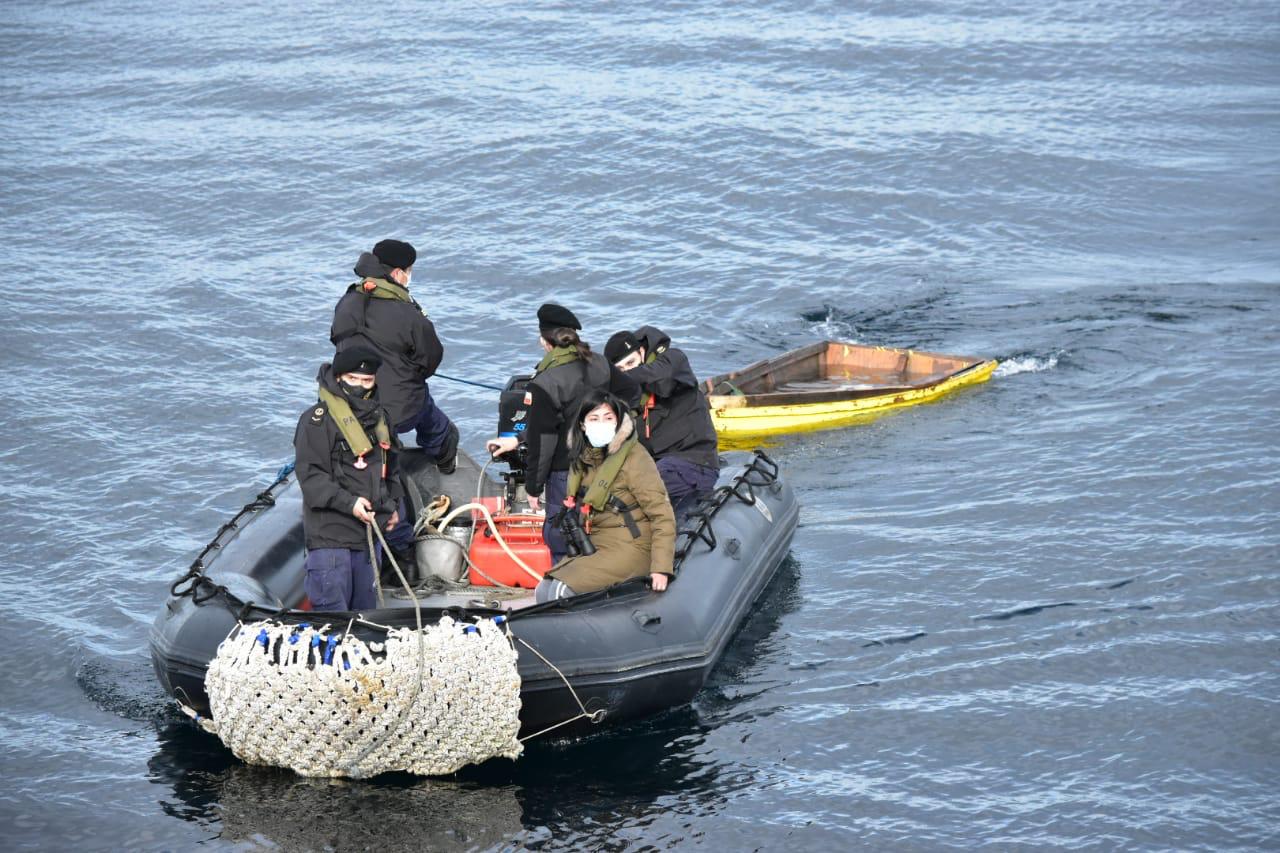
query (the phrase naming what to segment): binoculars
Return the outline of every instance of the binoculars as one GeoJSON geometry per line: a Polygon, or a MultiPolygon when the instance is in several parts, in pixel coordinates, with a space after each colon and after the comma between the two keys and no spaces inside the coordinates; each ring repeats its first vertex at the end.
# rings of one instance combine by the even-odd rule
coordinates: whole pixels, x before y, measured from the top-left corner
{"type": "Polygon", "coordinates": [[[568,554],[573,557],[582,556],[589,556],[595,553],[596,549],[582,525],[579,512],[576,508],[564,507],[557,518],[557,526],[566,543],[568,554]]]}

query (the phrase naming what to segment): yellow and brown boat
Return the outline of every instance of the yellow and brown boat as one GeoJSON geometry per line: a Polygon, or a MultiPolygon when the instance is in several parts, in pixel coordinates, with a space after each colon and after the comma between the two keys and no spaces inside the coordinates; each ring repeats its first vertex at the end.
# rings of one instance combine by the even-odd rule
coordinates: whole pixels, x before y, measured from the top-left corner
{"type": "Polygon", "coordinates": [[[931,401],[959,388],[987,381],[998,364],[996,360],[829,341],[823,341],[750,365],[744,369],[705,380],[704,384],[721,446],[734,446],[753,438],[837,427],[864,421],[888,410],[931,401]]]}

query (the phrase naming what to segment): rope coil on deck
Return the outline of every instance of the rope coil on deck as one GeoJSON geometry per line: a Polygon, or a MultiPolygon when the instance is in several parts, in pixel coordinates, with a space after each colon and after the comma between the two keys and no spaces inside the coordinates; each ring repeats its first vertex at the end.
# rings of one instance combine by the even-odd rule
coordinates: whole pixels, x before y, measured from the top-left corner
{"type": "Polygon", "coordinates": [[[393,770],[425,775],[447,774],[495,756],[518,758],[523,748],[518,739],[521,683],[516,667],[517,651],[497,619],[465,626],[444,615],[437,624],[418,629],[389,629],[385,643],[366,643],[345,632],[328,634],[311,626],[258,622],[240,626],[221,644],[205,678],[212,719],[199,719],[200,725],[216,735],[246,763],[287,767],[305,776],[365,778],[393,770]]]}

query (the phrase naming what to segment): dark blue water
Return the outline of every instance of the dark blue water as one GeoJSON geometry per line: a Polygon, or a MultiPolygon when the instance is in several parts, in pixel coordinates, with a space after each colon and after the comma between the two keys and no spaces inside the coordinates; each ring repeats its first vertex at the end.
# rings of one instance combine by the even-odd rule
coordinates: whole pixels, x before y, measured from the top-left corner
{"type": "MultiPolygon", "coordinates": [[[[285,3],[8,2],[0,23],[0,256],[10,281],[0,314],[7,407],[0,425],[0,750],[0,825],[6,849],[397,849],[519,847],[640,849],[1279,848],[1280,669],[1280,6],[1262,2],[778,2],[766,3],[396,3],[317,8],[285,3]],[[1006,363],[991,384],[854,429],[794,437],[774,449],[805,505],[791,558],[694,706],[580,742],[537,744],[517,763],[496,762],[449,779],[327,784],[237,763],[218,742],[179,723],[150,677],[145,633],[172,580],[213,532],[290,457],[292,424],[311,396],[332,309],[358,252],[389,235],[420,247],[413,285],[447,341],[445,372],[495,383],[536,358],[532,312],[545,299],[573,305],[597,345],[618,327],[663,326],[707,376],[824,337],[999,357],[1006,363]]],[[[435,390],[477,453],[495,418],[488,391],[440,382],[435,390]]]]}

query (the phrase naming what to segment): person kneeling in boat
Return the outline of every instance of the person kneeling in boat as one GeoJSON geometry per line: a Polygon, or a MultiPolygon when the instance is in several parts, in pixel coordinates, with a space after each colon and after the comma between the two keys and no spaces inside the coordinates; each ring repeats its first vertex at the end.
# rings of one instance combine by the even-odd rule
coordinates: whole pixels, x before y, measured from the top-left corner
{"type": "MultiPolygon", "coordinates": [[[[602,589],[629,578],[650,576],[653,590],[664,591],[673,573],[676,526],[671,504],[655,463],[635,433],[635,424],[624,403],[604,390],[594,390],[586,394],[568,438],[572,460],[563,512],[575,514],[595,551],[561,560],[534,591],[539,602],[602,589]]],[[[549,515],[556,509],[548,506],[549,515]]]]}
{"type": "Polygon", "coordinates": [[[640,384],[643,393],[639,424],[640,440],[654,458],[678,518],[683,517],[698,501],[712,492],[719,474],[718,441],[707,400],[685,354],[671,345],[670,337],[655,327],[643,326],[633,332],[621,330],[608,340],[604,352],[608,360],[640,384]]]}
{"type": "Polygon", "coordinates": [[[397,443],[390,430],[387,414],[378,400],[375,375],[381,362],[377,353],[360,346],[337,352],[332,363],[320,366],[318,402],[301,415],[295,432],[296,474],[303,496],[303,524],[307,551],[304,589],[314,611],[366,610],[375,606],[379,544],[369,553],[367,524],[378,524],[390,532],[400,522],[396,509],[403,496],[397,475],[397,443]]]}

